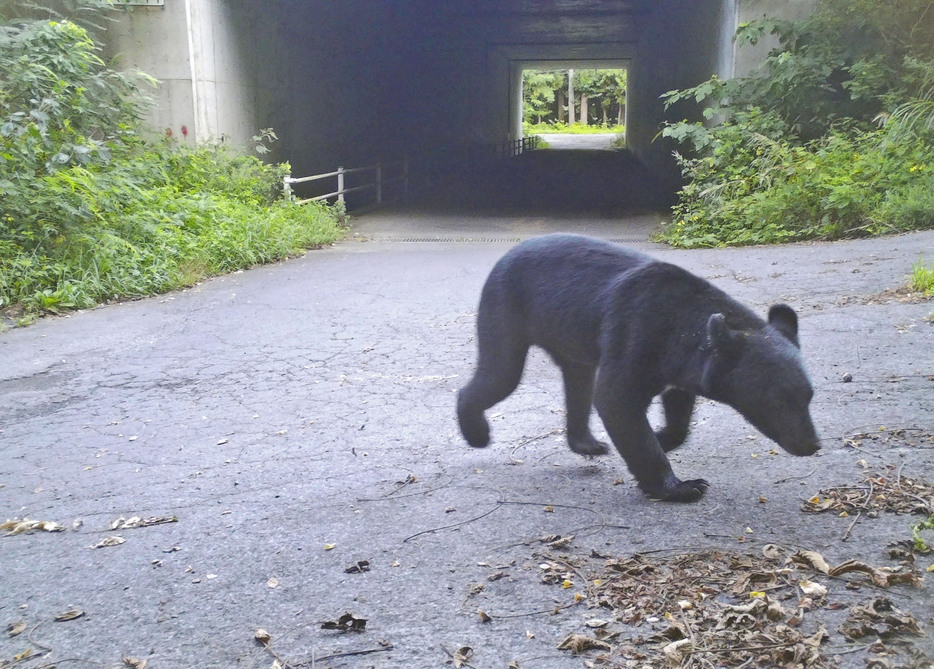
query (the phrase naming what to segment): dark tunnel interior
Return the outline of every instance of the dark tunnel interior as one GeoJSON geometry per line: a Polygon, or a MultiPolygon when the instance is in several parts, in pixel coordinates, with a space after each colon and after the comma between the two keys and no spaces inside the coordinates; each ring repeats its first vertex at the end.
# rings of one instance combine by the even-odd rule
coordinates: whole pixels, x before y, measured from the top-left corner
{"type": "Polygon", "coordinates": [[[735,0],[345,0],[339,3],[282,1],[266,10],[276,15],[275,37],[290,67],[283,85],[271,92],[272,122],[284,138],[281,158],[291,161],[294,176],[326,172],[338,165],[351,166],[408,159],[414,186],[411,198],[424,206],[471,208],[549,209],[614,211],[663,207],[671,203],[681,178],[669,143],[655,140],[666,114],[659,96],[672,89],[693,86],[730,65],[735,0]],[[629,74],[626,113],[626,151],[536,151],[514,158],[495,158],[499,146],[521,137],[521,74],[524,67],[572,66],[576,63],[624,64],[629,74]]]}

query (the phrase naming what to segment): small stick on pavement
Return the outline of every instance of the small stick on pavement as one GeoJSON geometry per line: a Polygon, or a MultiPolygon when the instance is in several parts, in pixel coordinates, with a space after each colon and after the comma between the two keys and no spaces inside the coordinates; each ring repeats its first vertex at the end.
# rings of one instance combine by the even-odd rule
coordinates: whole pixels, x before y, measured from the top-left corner
{"type": "Polygon", "coordinates": [[[440,531],[446,529],[457,527],[479,520],[493,513],[503,506],[504,502],[499,500],[493,508],[482,514],[473,518],[457,523],[421,531],[407,537],[402,541],[405,543],[419,536],[440,531]]]}

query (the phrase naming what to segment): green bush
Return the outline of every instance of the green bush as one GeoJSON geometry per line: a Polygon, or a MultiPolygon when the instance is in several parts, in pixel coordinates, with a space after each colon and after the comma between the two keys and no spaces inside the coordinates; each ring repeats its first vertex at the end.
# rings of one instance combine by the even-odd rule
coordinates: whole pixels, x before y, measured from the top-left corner
{"type": "Polygon", "coordinates": [[[534,124],[527,122],[523,124],[523,134],[526,136],[530,135],[558,133],[561,134],[603,134],[607,133],[622,134],[625,132],[625,126],[613,124],[608,125],[596,124],[586,124],[576,123],[572,125],[562,122],[558,122],[540,123],[534,124]]]}
{"type": "Polygon", "coordinates": [[[0,219],[0,307],[14,306],[29,313],[89,307],[104,300],[158,293],[191,284],[207,276],[282,258],[340,237],[343,211],[323,205],[298,205],[282,199],[281,187],[289,165],[269,165],[222,145],[178,146],[169,140],[145,141],[137,133],[145,103],[140,87],[147,77],[113,72],[96,55],[97,48],[83,28],[67,21],[27,21],[0,25],[0,219]]]}
{"type": "Polygon", "coordinates": [[[934,297],[934,263],[929,267],[925,265],[920,261],[912,267],[911,284],[911,288],[924,294],[929,297],[934,297]]]}
{"type": "Polygon", "coordinates": [[[767,243],[811,239],[833,239],[934,227],[934,34],[934,19],[927,0],[909,0],[892,9],[867,0],[819,0],[814,14],[799,22],[766,19],[741,26],[736,39],[752,44],[769,32],[777,36],[781,44],[768,55],[758,76],[722,81],[715,77],[691,89],[668,92],[664,97],[667,109],[683,109],[699,103],[706,122],[688,121],[667,124],[660,133],[683,146],[677,157],[685,180],[671,222],[660,235],[674,245],[688,247],[767,243]]]}

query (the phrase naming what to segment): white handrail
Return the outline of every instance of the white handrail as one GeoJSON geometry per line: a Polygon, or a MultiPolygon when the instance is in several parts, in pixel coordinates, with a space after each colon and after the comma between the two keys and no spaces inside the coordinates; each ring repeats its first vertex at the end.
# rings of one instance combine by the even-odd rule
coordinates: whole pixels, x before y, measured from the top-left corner
{"type": "Polygon", "coordinates": [[[351,168],[338,167],[336,171],[303,177],[293,177],[287,174],[283,180],[283,188],[286,198],[293,200],[292,185],[333,177],[337,177],[337,190],[329,193],[299,200],[295,203],[302,204],[313,201],[324,200],[336,196],[340,202],[344,201],[345,194],[372,188],[375,189],[375,199],[377,205],[382,204],[383,192],[383,185],[402,181],[403,194],[408,193],[409,179],[409,164],[407,158],[401,161],[384,165],[380,163],[370,166],[351,168]],[[373,181],[361,185],[346,188],[344,179],[346,175],[370,171],[374,173],[373,181]],[[389,179],[383,179],[384,168],[394,168],[399,166],[402,168],[401,176],[389,179]]]}
{"type": "MultiPolygon", "coordinates": [[[[337,197],[338,201],[343,202],[345,194],[373,188],[375,192],[375,204],[380,205],[383,199],[384,186],[401,181],[403,197],[409,193],[410,171],[408,157],[400,161],[384,165],[380,163],[373,165],[348,169],[340,165],[335,171],[303,177],[284,176],[283,188],[286,198],[294,199],[292,185],[336,177],[337,187],[335,191],[295,201],[299,204],[337,197]],[[374,172],[372,181],[354,187],[345,187],[345,176],[368,171],[374,172]],[[388,179],[384,179],[384,170],[391,170],[401,166],[401,175],[388,179]]],[[[494,144],[485,148],[490,157],[503,159],[518,156],[528,151],[533,151],[539,148],[541,140],[538,136],[532,135],[513,140],[508,140],[499,145],[494,144]]]]}

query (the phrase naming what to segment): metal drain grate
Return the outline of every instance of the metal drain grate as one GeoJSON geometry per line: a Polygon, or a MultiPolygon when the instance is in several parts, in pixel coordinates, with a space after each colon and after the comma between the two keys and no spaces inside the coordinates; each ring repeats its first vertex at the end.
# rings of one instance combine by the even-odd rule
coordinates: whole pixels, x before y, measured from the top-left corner
{"type": "MultiPolygon", "coordinates": [[[[438,236],[416,237],[388,237],[372,236],[371,241],[390,243],[518,243],[524,239],[520,237],[444,237],[438,236]]],[[[638,244],[651,243],[647,237],[618,237],[605,239],[609,242],[619,244],[638,244]]]]}
{"type": "Polygon", "coordinates": [[[522,239],[517,237],[504,237],[500,238],[486,237],[417,237],[399,238],[385,237],[387,238],[374,237],[373,241],[383,242],[404,243],[518,243],[522,239]]]}
{"type": "Polygon", "coordinates": [[[621,238],[607,238],[606,241],[617,244],[636,244],[647,243],[651,241],[646,237],[623,237],[621,238]]]}

